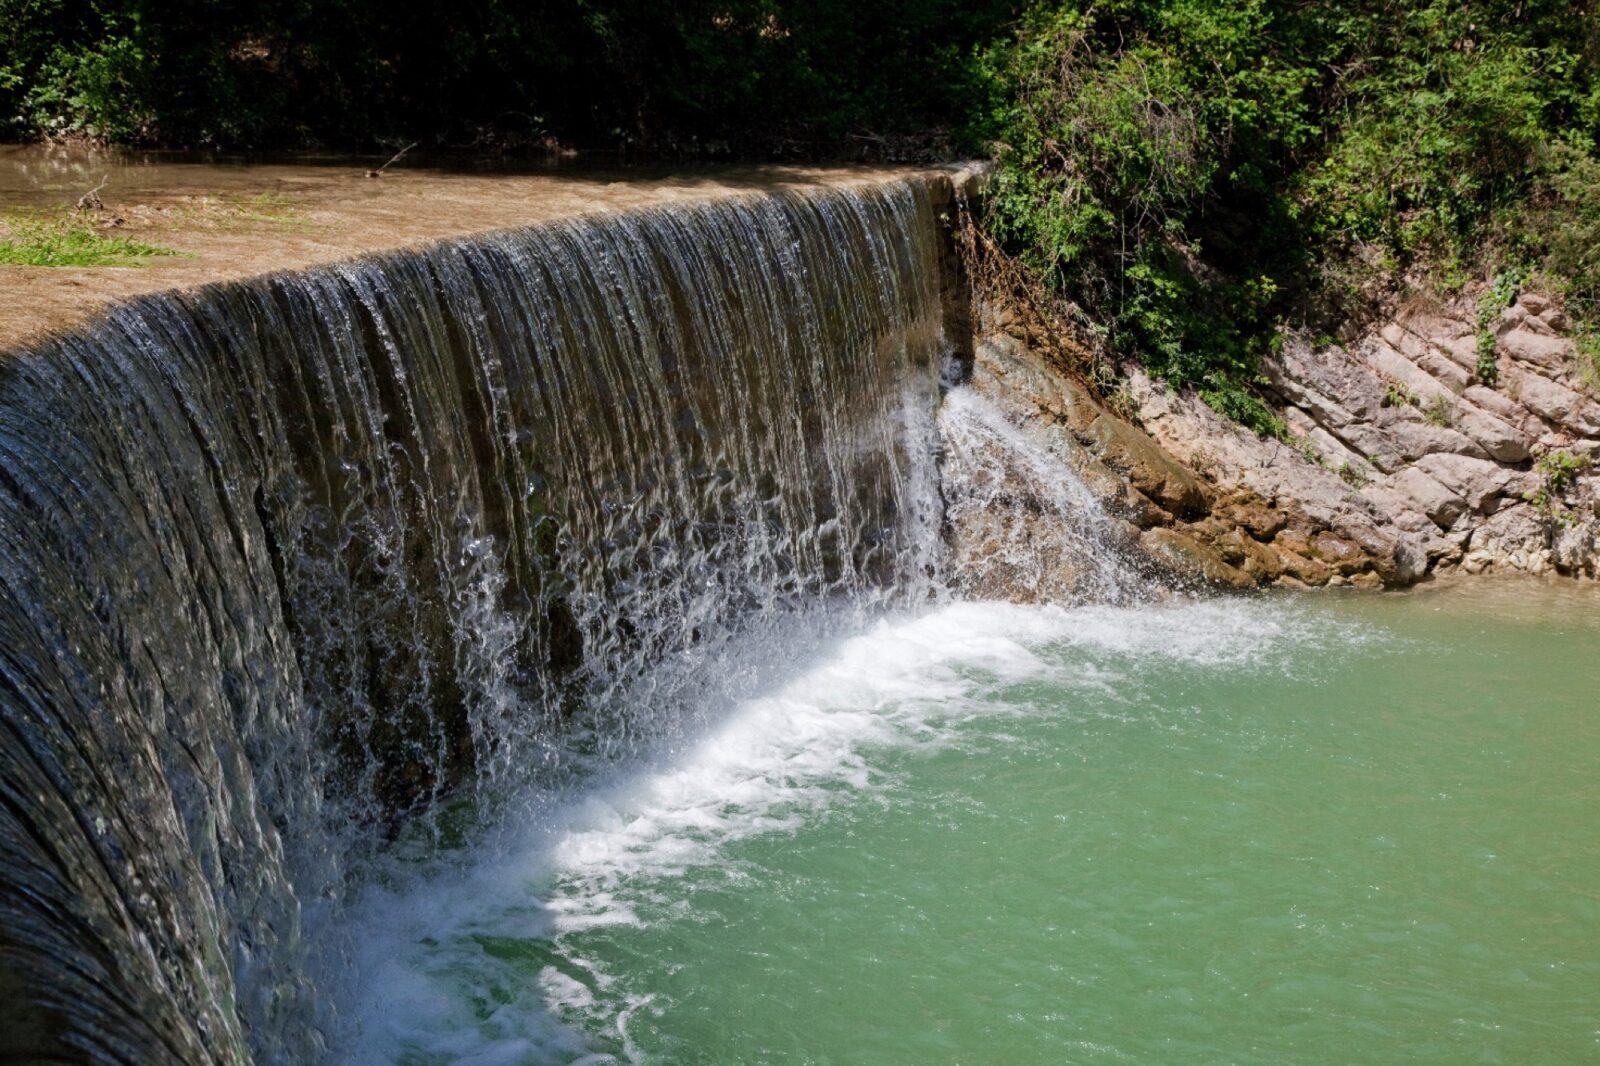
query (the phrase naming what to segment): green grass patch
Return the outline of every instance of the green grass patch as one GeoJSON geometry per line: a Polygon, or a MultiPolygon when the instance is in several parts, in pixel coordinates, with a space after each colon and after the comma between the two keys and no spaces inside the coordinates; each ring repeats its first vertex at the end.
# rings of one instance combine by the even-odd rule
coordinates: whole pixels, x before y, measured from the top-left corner
{"type": "Polygon", "coordinates": [[[0,265],[62,267],[139,266],[151,258],[177,256],[183,254],[171,249],[104,232],[86,221],[69,215],[55,216],[10,215],[0,221],[0,265]]]}

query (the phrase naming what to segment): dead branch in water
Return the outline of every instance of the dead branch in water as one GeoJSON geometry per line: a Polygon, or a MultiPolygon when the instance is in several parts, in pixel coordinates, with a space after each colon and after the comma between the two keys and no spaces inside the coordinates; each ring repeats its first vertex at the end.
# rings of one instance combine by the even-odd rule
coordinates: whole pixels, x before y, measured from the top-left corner
{"type": "Polygon", "coordinates": [[[366,174],[368,178],[380,178],[384,171],[411,150],[416,147],[419,142],[414,141],[401,149],[380,167],[368,170],[366,174]]]}
{"type": "Polygon", "coordinates": [[[99,195],[100,191],[106,187],[109,181],[109,173],[102,177],[100,183],[80,197],[76,206],[77,210],[88,213],[96,213],[104,210],[104,204],[99,195]]]}

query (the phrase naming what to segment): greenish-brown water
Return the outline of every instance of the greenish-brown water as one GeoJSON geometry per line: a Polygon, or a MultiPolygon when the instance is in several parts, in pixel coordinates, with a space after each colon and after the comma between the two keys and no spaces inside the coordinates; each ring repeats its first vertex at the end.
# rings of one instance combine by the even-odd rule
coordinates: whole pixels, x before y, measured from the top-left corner
{"type": "Polygon", "coordinates": [[[963,603],[881,624],[796,665],[793,680],[745,703],[701,737],[607,787],[587,787],[491,861],[368,901],[351,1054],[373,1060],[901,1063],[1584,1062],[1600,1056],[1600,697],[1600,594],[1575,586],[1485,584],[1382,596],[1332,595],[1077,610],[963,603]]]}

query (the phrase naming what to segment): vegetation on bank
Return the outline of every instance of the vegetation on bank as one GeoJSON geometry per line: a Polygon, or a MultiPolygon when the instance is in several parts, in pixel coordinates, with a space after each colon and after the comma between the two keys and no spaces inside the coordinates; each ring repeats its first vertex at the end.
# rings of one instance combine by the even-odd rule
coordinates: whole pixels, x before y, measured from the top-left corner
{"type": "Polygon", "coordinates": [[[983,91],[970,58],[1015,17],[1015,0],[651,0],[484,0],[445,6],[364,0],[0,0],[0,139],[45,135],[180,147],[393,149],[412,142],[481,152],[560,144],[608,149],[627,158],[877,155],[893,150],[949,151],[953,125],[975,109],[983,91]]]}
{"type": "MultiPolygon", "coordinates": [[[[1135,357],[1168,381],[1197,388],[1215,407],[1267,433],[1284,429],[1253,394],[1260,358],[1287,325],[1330,334],[1411,285],[1450,292],[1472,279],[1493,279],[1482,309],[1492,319],[1532,274],[1561,293],[1579,324],[1600,325],[1600,25],[1594,3],[1568,0],[1358,0],[1308,3],[1113,0],[1039,5],[1025,13],[1016,37],[989,52],[986,69],[1001,88],[990,128],[1000,165],[987,225],[1044,290],[1060,297],[1113,353],[1135,357]]],[[[1485,383],[1493,384],[1493,335],[1485,336],[1485,383]]]]}
{"type": "Polygon", "coordinates": [[[1329,336],[1411,286],[1447,291],[1485,280],[1482,378],[1493,384],[1492,316],[1528,281],[1558,291],[1579,327],[1600,331],[1600,16],[1595,0],[934,0],[692,0],[483,1],[449,13],[369,0],[196,0],[152,7],[139,0],[0,0],[0,124],[14,134],[215,147],[431,145],[487,150],[555,144],[611,148],[624,157],[902,158],[951,153],[992,155],[998,161],[993,193],[973,240],[1008,299],[1020,296],[1078,351],[1133,357],[1170,382],[1199,389],[1216,408],[1267,433],[1284,430],[1255,392],[1261,357],[1289,325],[1329,336]]]}
{"type": "Polygon", "coordinates": [[[0,218],[0,265],[58,267],[138,266],[148,258],[177,255],[173,250],[133,239],[125,235],[104,231],[83,217],[63,213],[46,215],[12,214],[0,218]]]}

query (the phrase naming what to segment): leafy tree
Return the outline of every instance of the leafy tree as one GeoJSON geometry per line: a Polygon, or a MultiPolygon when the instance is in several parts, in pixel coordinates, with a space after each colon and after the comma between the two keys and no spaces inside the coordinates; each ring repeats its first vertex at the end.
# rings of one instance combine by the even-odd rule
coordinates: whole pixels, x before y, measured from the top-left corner
{"type": "Polygon", "coordinates": [[[1590,0],[1315,0],[1311,4],[1264,0],[1120,0],[1039,4],[1025,15],[1015,36],[989,52],[988,68],[1003,90],[989,127],[1000,168],[987,222],[992,232],[1050,288],[1076,303],[1105,331],[1110,345],[1177,384],[1197,387],[1216,407],[1267,432],[1282,429],[1252,394],[1259,360],[1284,322],[1327,325],[1423,273],[1440,281],[1497,272],[1507,258],[1543,259],[1557,276],[1573,279],[1573,293],[1600,293],[1600,277],[1584,250],[1600,219],[1591,188],[1600,115],[1600,24],[1590,0]]]}

